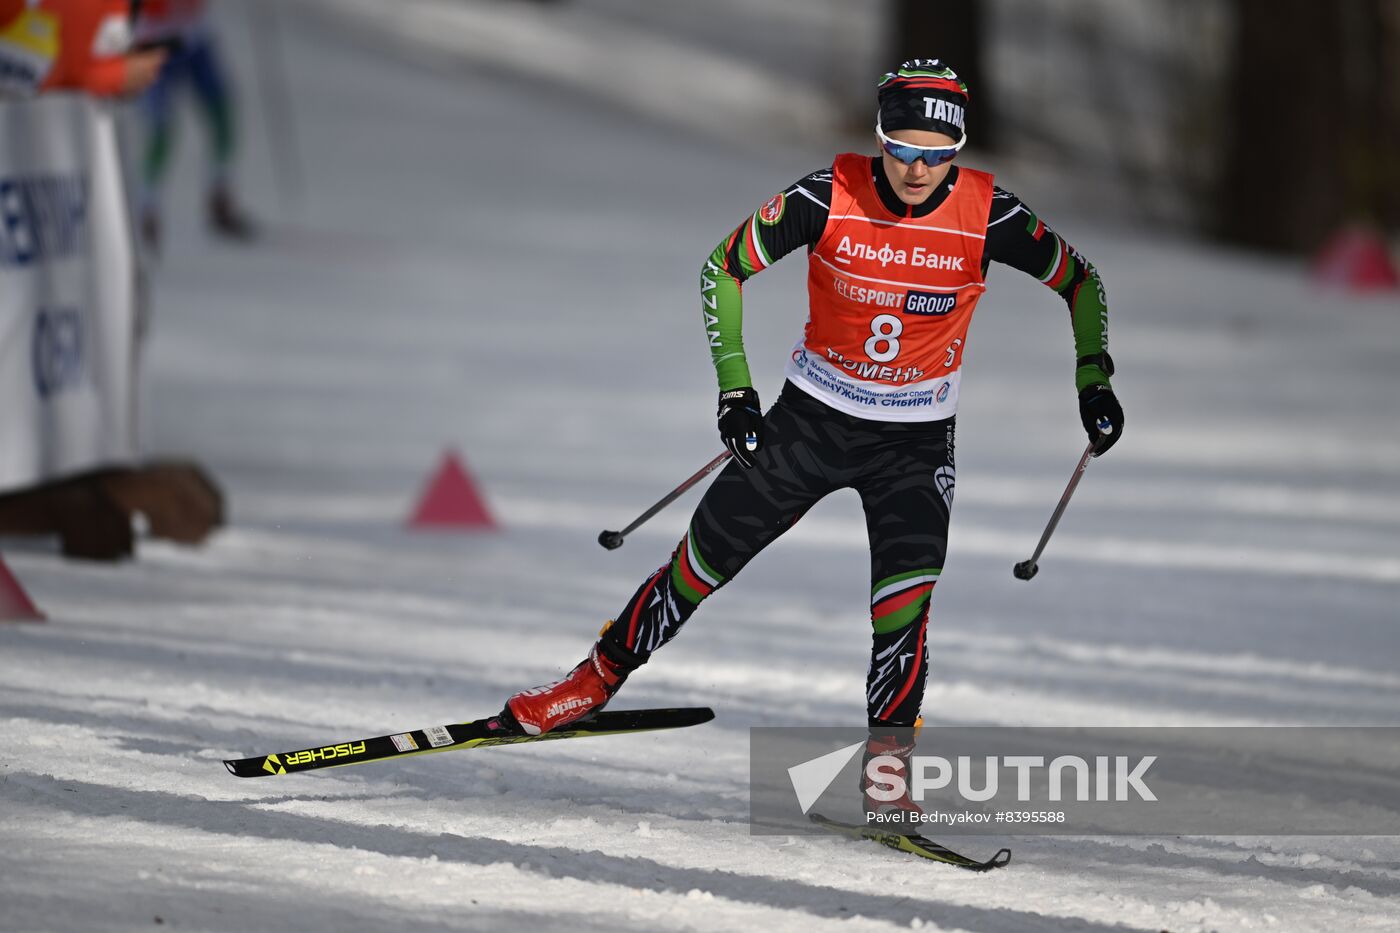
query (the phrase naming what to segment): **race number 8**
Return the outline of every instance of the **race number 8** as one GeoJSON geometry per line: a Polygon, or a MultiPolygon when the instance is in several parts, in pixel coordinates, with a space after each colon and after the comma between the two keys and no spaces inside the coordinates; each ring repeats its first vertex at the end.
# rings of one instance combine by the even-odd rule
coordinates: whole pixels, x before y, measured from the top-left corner
{"type": "Polygon", "coordinates": [[[900,344],[897,338],[902,334],[903,324],[901,319],[891,314],[880,314],[871,320],[872,335],[865,343],[864,347],[868,358],[875,362],[885,363],[893,360],[900,353],[900,344]],[[882,343],[887,348],[882,351],[877,350],[882,343]]]}

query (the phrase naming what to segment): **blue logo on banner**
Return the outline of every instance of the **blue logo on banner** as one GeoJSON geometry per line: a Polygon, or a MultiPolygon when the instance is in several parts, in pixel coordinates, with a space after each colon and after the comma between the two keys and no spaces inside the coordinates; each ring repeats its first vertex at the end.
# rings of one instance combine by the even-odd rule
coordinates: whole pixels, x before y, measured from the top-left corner
{"type": "Polygon", "coordinates": [[[83,247],[87,223],[88,181],[84,175],[50,175],[27,177],[0,177],[0,265],[23,266],[76,256],[83,247]]]}
{"type": "Polygon", "coordinates": [[[81,379],[84,346],[82,316],[78,309],[40,309],[35,321],[32,351],[33,372],[35,387],[40,397],[46,399],[62,389],[77,384],[81,379]]]}
{"type": "Polygon", "coordinates": [[[956,293],[938,293],[930,292],[908,291],[904,308],[905,313],[922,315],[941,316],[949,313],[954,310],[956,302],[956,293]]]}

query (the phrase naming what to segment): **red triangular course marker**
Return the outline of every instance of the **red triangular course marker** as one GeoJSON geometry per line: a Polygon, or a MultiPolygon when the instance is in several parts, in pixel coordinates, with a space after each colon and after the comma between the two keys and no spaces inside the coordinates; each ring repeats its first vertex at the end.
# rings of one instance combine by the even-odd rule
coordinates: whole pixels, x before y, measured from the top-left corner
{"type": "Polygon", "coordinates": [[[32,602],[18,581],[9,570],[2,559],[0,559],[0,621],[43,621],[45,617],[32,602]]]}
{"type": "Polygon", "coordinates": [[[419,529],[462,530],[491,530],[496,528],[496,524],[460,457],[455,451],[449,450],[444,455],[438,468],[430,478],[409,521],[409,527],[419,529]]]}
{"type": "Polygon", "coordinates": [[[1340,230],[1329,239],[1315,257],[1313,265],[1313,275],[1320,283],[1344,287],[1354,291],[1393,290],[1400,286],[1400,279],[1382,236],[1373,229],[1358,226],[1340,230]]]}

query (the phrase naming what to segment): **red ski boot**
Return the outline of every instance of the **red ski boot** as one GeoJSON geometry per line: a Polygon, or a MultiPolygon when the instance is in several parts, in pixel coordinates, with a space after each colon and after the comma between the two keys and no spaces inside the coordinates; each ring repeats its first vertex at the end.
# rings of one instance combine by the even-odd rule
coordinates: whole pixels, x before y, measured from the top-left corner
{"type": "Polygon", "coordinates": [[[894,733],[878,733],[873,730],[867,742],[862,763],[861,782],[867,823],[891,826],[892,830],[919,831],[923,817],[922,807],[910,797],[909,782],[912,773],[910,759],[914,752],[916,731],[906,728],[894,733]],[[877,757],[893,758],[894,762],[882,762],[878,773],[897,775],[904,781],[904,793],[894,799],[886,799],[897,785],[883,780],[872,781],[865,768],[877,757]]]}
{"type": "Polygon", "coordinates": [[[511,697],[506,704],[506,711],[526,734],[537,735],[576,721],[603,708],[622,684],[628,673],[599,650],[596,643],[589,656],[560,681],[521,692],[511,697]]]}

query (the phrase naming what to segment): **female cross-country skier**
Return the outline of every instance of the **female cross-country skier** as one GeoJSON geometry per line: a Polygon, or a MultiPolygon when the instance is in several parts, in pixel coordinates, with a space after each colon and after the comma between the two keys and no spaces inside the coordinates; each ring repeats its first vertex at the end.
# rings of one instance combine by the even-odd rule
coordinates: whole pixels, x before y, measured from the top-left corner
{"type": "Polygon", "coordinates": [[[870,540],[872,645],[866,696],[871,739],[866,754],[908,754],[894,730],[913,726],[919,714],[927,666],[926,633],[931,595],[944,563],[954,480],[954,424],[968,327],[993,259],[1034,276],[1058,293],[1070,309],[1081,420],[1100,455],[1122,436],[1123,412],[1110,384],[1105,291],[1095,268],[989,173],[952,164],[964,144],[968,90],[953,71],[937,59],[918,59],[884,76],[878,87],[877,156],[847,153],[774,196],[722,241],[702,266],[702,314],[719,385],[718,428],[734,459],[708,489],[670,560],[644,581],[584,659],[561,681],[510,696],[499,719],[501,728],[539,735],[602,709],[633,671],[678,633],[696,608],[829,492],[852,487],[861,496],[870,540]],[[752,383],[741,336],[742,282],[801,246],[808,250],[809,318],[786,366],[786,386],[765,416],[752,383]]]}

